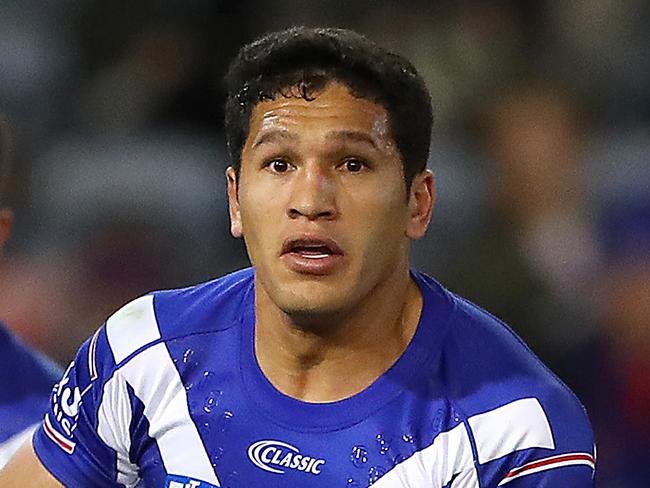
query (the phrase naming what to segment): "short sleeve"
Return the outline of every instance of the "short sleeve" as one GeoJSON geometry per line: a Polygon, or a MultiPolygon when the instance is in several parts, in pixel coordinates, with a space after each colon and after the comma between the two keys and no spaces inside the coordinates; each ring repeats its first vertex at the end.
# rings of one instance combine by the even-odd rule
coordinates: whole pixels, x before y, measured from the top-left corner
{"type": "Polygon", "coordinates": [[[533,397],[517,400],[505,406],[469,419],[475,441],[483,487],[536,488],[567,486],[574,488],[590,488],[594,487],[595,449],[591,428],[584,409],[570,392],[559,387],[553,392],[546,392],[538,397],[533,397]]]}
{"type": "Polygon", "coordinates": [[[127,390],[121,386],[106,334],[106,327],[102,327],[82,345],[76,356],[52,391],[48,408],[40,425],[33,437],[33,444],[37,456],[48,471],[66,486],[88,486],[97,487],[133,486],[138,473],[129,467],[128,454],[124,449],[128,443],[120,442],[120,438],[129,438],[129,422],[119,422],[120,418],[129,419],[130,405],[127,390]],[[104,420],[109,417],[112,421],[109,428],[104,420]]]}

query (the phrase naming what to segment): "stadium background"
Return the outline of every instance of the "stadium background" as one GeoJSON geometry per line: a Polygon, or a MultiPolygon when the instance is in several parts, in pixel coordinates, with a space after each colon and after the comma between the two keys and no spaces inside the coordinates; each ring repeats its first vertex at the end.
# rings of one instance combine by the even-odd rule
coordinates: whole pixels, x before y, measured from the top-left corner
{"type": "Polygon", "coordinates": [[[0,269],[0,316],[27,341],[65,364],[79,345],[114,309],[147,290],[191,284],[247,265],[243,246],[228,235],[224,172],[227,162],[222,131],[223,71],[239,46],[264,32],[297,24],[351,27],[410,58],[425,77],[432,94],[436,119],[429,166],[438,177],[439,201],[428,236],[414,247],[413,263],[508,322],[581,398],[592,418],[599,445],[599,486],[606,488],[650,487],[650,164],[650,4],[639,0],[509,1],[346,1],[96,0],[3,0],[0,4],[0,109],[14,130],[15,179],[11,189],[18,225],[0,269]]]}

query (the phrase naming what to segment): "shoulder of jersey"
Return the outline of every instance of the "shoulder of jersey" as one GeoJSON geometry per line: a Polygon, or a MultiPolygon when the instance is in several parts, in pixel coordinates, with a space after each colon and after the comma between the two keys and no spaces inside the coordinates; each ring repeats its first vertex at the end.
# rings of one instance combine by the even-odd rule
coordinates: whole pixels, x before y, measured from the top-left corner
{"type": "Polygon", "coordinates": [[[516,468],[508,474],[508,479],[534,472],[534,467],[543,465],[548,469],[576,463],[593,467],[594,461],[593,433],[584,408],[571,390],[540,361],[522,340],[505,324],[479,307],[464,299],[450,293],[455,306],[442,345],[440,369],[447,397],[461,417],[465,418],[473,439],[479,464],[487,467],[492,462],[506,462],[512,453],[519,453],[521,463],[502,466],[516,468]],[[530,462],[524,466],[517,468],[517,464],[530,462]]]}
{"type": "Polygon", "coordinates": [[[586,420],[584,408],[570,389],[540,361],[524,342],[504,323],[479,307],[464,299],[451,294],[456,306],[442,351],[446,377],[444,381],[451,397],[460,405],[467,417],[491,410],[521,399],[534,398],[549,415],[551,411],[562,412],[580,423],[586,420]]]}
{"type": "Polygon", "coordinates": [[[239,323],[242,311],[242,303],[253,282],[253,272],[250,267],[208,282],[181,289],[157,291],[138,298],[125,305],[106,320],[105,333],[117,365],[133,354],[149,345],[162,341],[174,340],[184,336],[225,330],[239,323]]]}

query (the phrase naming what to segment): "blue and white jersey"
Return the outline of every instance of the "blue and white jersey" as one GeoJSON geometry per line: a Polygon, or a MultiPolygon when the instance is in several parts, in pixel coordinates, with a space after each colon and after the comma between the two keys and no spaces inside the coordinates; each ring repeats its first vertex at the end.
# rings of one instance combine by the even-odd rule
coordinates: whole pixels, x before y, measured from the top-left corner
{"type": "Polygon", "coordinates": [[[48,404],[48,398],[53,385],[60,376],[61,372],[56,365],[28,347],[24,344],[0,323],[0,466],[4,465],[17,448],[26,440],[42,418],[42,414],[48,404]]]}
{"type": "Polygon", "coordinates": [[[416,334],[399,360],[367,389],[345,400],[321,404],[305,403],[280,393],[265,377],[256,360],[254,348],[254,274],[250,268],[188,289],[156,292],[133,301],[112,316],[82,348],[52,393],[50,408],[34,438],[35,451],[46,468],[67,487],[139,486],[179,488],[229,487],[384,488],[592,487],[594,467],[594,443],[586,413],[574,395],[544,366],[509,328],[476,306],[448,292],[428,276],[413,273],[425,300],[416,334]]]}

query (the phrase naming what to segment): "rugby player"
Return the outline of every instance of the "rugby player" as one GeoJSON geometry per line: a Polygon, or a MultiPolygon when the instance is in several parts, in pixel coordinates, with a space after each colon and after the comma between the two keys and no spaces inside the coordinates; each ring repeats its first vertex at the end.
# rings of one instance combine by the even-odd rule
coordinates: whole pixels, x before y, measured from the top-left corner
{"type": "MultiPolygon", "coordinates": [[[[29,437],[42,417],[43,410],[47,407],[48,398],[53,384],[57,381],[61,373],[56,365],[28,347],[16,337],[0,321],[0,466],[3,466],[20,445],[29,437]]],[[[8,198],[10,171],[9,139],[7,125],[0,120],[0,252],[10,236],[13,220],[13,214],[10,208],[8,198]]],[[[0,267],[0,281],[2,278],[2,271],[0,267]]]]}
{"type": "Polygon", "coordinates": [[[0,484],[47,487],[64,486],[273,487],[467,488],[472,487],[592,487],[595,443],[583,406],[505,324],[422,273],[409,269],[409,243],[425,234],[435,200],[434,177],[426,167],[432,122],[431,100],[421,77],[408,61],[349,30],[294,28],[265,36],[242,49],[229,70],[226,129],[232,165],[226,171],[232,235],[244,238],[253,267],[189,288],[156,292],[140,297],[114,314],[83,346],[54,391],[42,425],[0,478],[0,484]]]}

